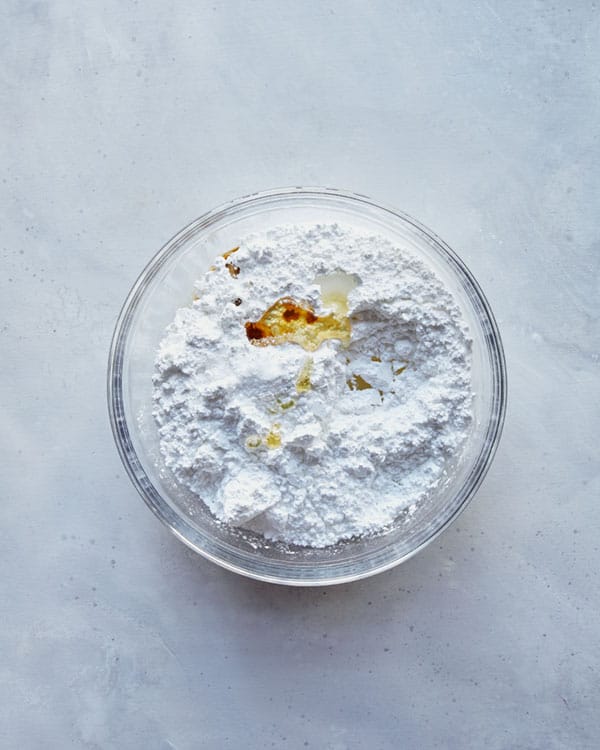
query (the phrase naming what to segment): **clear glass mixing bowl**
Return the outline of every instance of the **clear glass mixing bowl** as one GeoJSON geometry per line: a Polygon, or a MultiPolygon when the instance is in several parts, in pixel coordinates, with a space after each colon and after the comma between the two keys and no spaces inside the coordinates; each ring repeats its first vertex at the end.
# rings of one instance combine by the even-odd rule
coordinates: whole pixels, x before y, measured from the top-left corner
{"type": "Polygon", "coordinates": [[[289,188],[254,194],[234,201],[205,214],[173,237],[151,260],[130,291],[117,322],[110,353],[108,372],[108,400],[111,424],[118,449],[129,476],[151,510],[190,548],[228,569],[260,580],[293,585],[322,585],[346,582],[375,574],[407,560],[435,538],[462,511],[479,486],[490,465],[500,437],[506,406],[506,380],[504,356],[498,329],[486,298],[466,266],[442,240],[410,217],[361,196],[324,188],[289,188]],[[383,235],[425,259],[452,290],[470,328],[473,341],[474,426],[465,449],[448,471],[446,479],[411,516],[399,518],[393,526],[378,535],[343,542],[325,549],[295,548],[226,526],[215,519],[201,501],[175,482],[162,460],[152,414],[152,372],[157,346],[178,307],[190,304],[194,280],[203,275],[214,258],[249,233],[278,224],[336,222],[383,235]]]}

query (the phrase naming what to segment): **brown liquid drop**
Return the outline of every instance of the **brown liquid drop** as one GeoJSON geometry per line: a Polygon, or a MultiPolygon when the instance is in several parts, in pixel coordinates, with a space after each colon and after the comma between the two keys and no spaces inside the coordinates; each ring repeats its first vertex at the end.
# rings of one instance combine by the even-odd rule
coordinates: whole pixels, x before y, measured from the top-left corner
{"type": "Polygon", "coordinates": [[[299,319],[300,315],[299,310],[291,308],[287,308],[282,312],[282,316],[285,321],[290,321],[299,319]]]}
{"type": "Polygon", "coordinates": [[[298,344],[308,351],[315,351],[323,341],[330,339],[337,339],[346,345],[350,342],[351,328],[348,317],[331,313],[320,316],[316,315],[313,309],[307,304],[301,304],[290,297],[283,297],[270,306],[258,321],[249,321],[245,323],[246,334],[250,342],[255,345],[275,345],[288,342],[298,344]]]}
{"type": "Polygon", "coordinates": [[[225,264],[231,276],[235,278],[239,275],[240,271],[240,267],[236,265],[232,262],[228,262],[225,264]]]}
{"type": "Polygon", "coordinates": [[[364,390],[371,389],[372,385],[367,381],[359,374],[353,374],[351,378],[346,382],[351,390],[364,390]]]}
{"type": "Polygon", "coordinates": [[[237,246],[222,254],[222,257],[226,260],[234,253],[238,251],[239,250],[239,246],[237,246]]]}

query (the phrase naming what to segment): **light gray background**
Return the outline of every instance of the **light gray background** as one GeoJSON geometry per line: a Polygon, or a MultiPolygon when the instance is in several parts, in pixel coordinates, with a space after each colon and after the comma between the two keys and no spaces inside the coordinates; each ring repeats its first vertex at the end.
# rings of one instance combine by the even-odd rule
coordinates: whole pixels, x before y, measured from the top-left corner
{"type": "Polygon", "coordinates": [[[143,748],[147,750],[255,748],[491,748],[594,749],[600,740],[598,378],[600,43],[599,10],[593,2],[357,2],[42,2],[13,1],[0,5],[2,161],[1,277],[2,539],[0,746],[8,748],[143,748]],[[108,343],[122,301],[143,265],[175,231],[214,205],[257,189],[317,183],[362,192],[412,213],[448,241],[471,267],[493,304],[504,338],[511,381],[506,431],[494,465],[476,499],[454,526],[417,558],[379,577],[339,588],[300,590],[263,585],[228,573],[188,552],[147,510],[122,471],[108,426],[104,389],[108,343]]]}

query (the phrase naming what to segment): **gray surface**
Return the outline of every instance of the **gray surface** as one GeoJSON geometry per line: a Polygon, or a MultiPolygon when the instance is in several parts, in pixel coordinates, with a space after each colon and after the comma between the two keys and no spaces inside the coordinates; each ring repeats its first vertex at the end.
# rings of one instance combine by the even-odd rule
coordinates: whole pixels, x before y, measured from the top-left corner
{"type": "Polygon", "coordinates": [[[597,336],[600,181],[598,150],[600,37],[596,4],[395,2],[187,2],[25,3],[17,0],[1,4],[2,237],[2,590],[0,746],[10,748],[127,748],[194,750],[198,748],[522,748],[574,750],[598,746],[600,698],[597,336]],[[415,215],[454,246],[478,276],[499,318],[509,363],[510,403],[505,434],[495,464],[476,500],[454,526],[416,559],[380,577],[335,589],[287,590],[241,579],[193,556],[153,518],[124,476],[108,428],[104,393],[107,346],[120,305],[141,267],[168,237],[191,219],[222,201],[254,190],[289,184],[323,184],[364,192],[415,215]]]}

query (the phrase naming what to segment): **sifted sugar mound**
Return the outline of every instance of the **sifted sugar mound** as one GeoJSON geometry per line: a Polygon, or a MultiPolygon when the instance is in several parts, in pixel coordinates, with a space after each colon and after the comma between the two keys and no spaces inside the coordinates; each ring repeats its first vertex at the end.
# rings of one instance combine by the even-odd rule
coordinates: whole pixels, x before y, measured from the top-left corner
{"type": "Polygon", "coordinates": [[[471,424],[471,341],[461,312],[444,284],[421,260],[386,239],[338,225],[284,225],[248,237],[218,259],[196,286],[193,305],[178,310],[158,348],[154,381],[154,413],[164,460],[178,481],[200,497],[220,520],[261,533],[270,539],[317,548],[333,544],[339,540],[378,531],[423,500],[440,479],[448,460],[459,455],[471,424]]]}

